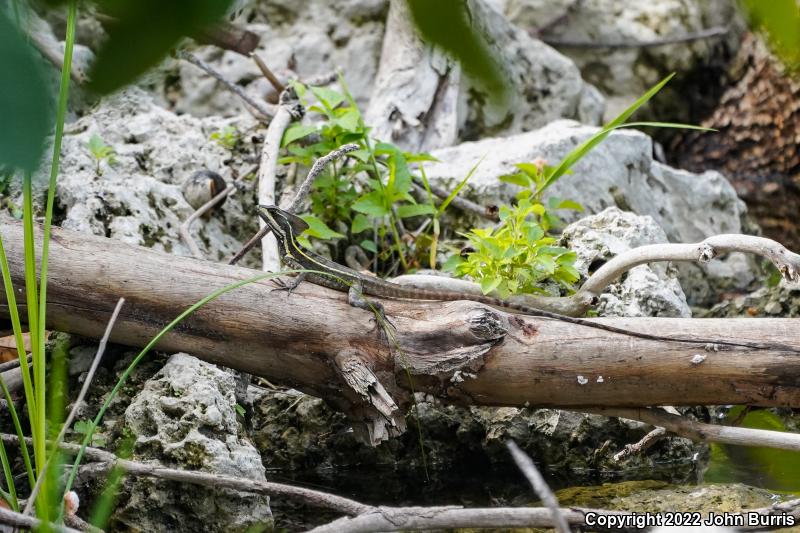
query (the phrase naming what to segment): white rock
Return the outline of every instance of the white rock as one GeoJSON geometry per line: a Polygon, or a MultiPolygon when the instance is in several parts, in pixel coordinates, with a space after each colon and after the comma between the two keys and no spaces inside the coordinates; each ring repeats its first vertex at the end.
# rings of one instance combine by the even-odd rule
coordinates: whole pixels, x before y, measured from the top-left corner
{"type": "MultiPolygon", "coordinates": [[[[155,460],[168,467],[190,469],[255,480],[265,480],[265,471],[258,452],[240,430],[235,411],[234,379],[231,374],[186,354],[179,353],[172,356],[164,367],[144,385],[125,412],[125,421],[136,438],[134,454],[138,459],[155,460]]],[[[146,485],[133,487],[130,497],[116,513],[115,518],[130,528],[151,531],[163,530],[165,512],[170,516],[170,523],[181,523],[173,531],[197,531],[193,527],[202,522],[206,531],[244,531],[249,527],[272,523],[268,496],[207,488],[193,485],[189,493],[160,488],[158,483],[137,479],[131,483],[146,485]]]]}
{"type": "MultiPolygon", "coordinates": [[[[633,47],[613,49],[574,47],[563,47],[561,51],[575,61],[587,81],[597,86],[608,98],[608,117],[614,117],[649,88],[671,72],[684,73],[704,67],[713,56],[720,53],[717,48],[721,43],[732,58],[738,46],[742,26],[734,2],[730,0],[653,0],[646,2],[634,0],[595,0],[583,3],[546,34],[550,38],[589,42],[641,42],[683,36],[710,28],[731,26],[729,33],[722,38],[702,39],[659,47],[633,47]]],[[[571,0],[502,0],[503,9],[511,21],[525,29],[537,29],[575,3],[571,0]]]]}
{"type": "MultiPolygon", "coordinates": [[[[565,228],[562,237],[564,244],[578,255],[575,267],[585,275],[591,265],[595,268],[619,254],[639,246],[668,242],[665,233],[650,216],[638,216],[611,206],[598,214],[581,219],[565,228]]],[[[692,317],[684,294],[676,276],[677,272],[662,262],[650,265],[641,265],[632,269],[622,278],[608,287],[601,296],[596,308],[603,316],[649,316],[692,317]]]]}
{"type": "MultiPolygon", "coordinates": [[[[256,131],[257,123],[245,115],[235,120],[212,117],[200,119],[185,115],[179,116],[154,104],[150,96],[139,89],[132,88],[107,99],[88,115],[69,125],[63,142],[60,174],[57,186],[57,195],[62,214],[60,222],[64,228],[118,239],[132,244],[148,246],[179,255],[191,255],[178,233],[181,223],[194,211],[181,194],[181,184],[196,171],[206,169],[217,172],[230,183],[232,177],[231,166],[244,173],[253,165],[247,159],[258,153],[250,138],[256,131]],[[209,138],[211,134],[231,124],[241,133],[243,149],[233,154],[209,138]],[[92,135],[97,135],[116,152],[114,166],[101,161],[99,176],[96,169],[97,164],[87,145],[92,135]]],[[[258,229],[251,208],[254,202],[253,182],[243,181],[246,190],[231,195],[222,207],[194,223],[192,234],[209,259],[219,260],[232,254],[258,229]]]]}

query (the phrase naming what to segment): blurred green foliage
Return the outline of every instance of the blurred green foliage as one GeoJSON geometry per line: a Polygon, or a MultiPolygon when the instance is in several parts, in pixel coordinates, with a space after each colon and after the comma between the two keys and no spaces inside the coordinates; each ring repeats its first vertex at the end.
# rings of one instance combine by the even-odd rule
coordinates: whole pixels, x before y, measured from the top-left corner
{"type": "Polygon", "coordinates": [[[800,68],[800,6],[796,0],[741,0],[741,4],[749,15],[750,23],[753,28],[764,32],[774,53],[779,56],[786,66],[793,70],[800,68]]]}
{"type": "Polygon", "coordinates": [[[32,172],[39,166],[44,148],[44,140],[53,123],[54,97],[49,88],[41,56],[27,43],[27,37],[23,35],[9,17],[6,11],[0,7],[0,115],[3,121],[3,126],[0,130],[0,165],[32,172]]]}
{"type": "Polygon", "coordinates": [[[484,37],[473,22],[474,16],[470,8],[469,0],[407,0],[413,21],[425,41],[435,44],[451,54],[460,64],[467,75],[483,84],[488,94],[499,102],[506,99],[510,85],[502,67],[491,53],[484,37]]]}
{"type": "Polygon", "coordinates": [[[223,16],[231,5],[232,0],[171,0],[166,2],[159,0],[96,0],[98,9],[113,19],[106,27],[109,37],[100,50],[90,72],[90,89],[102,94],[107,94],[131,82],[162,59],[185,36],[190,36],[212,24],[223,16]]]}

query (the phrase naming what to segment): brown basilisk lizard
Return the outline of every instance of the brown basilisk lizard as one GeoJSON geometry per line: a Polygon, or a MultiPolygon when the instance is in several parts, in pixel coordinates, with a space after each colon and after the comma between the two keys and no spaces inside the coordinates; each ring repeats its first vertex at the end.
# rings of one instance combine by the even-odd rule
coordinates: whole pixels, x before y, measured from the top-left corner
{"type": "Polygon", "coordinates": [[[327,259],[305,248],[296,239],[309,226],[300,217],[274,206],[258,206],[258,212],[276,238],[285,264],[291,268],[307,270],[316,272],[301,272],[292,284],[283,288],[291,291],[304,280],[323,286],[347,293],[350,305],[379,313],[383,319],[383,308],[380,303],[365,300],[362,295],[369,295],[381,298],[448,301],[469,300],[529,315],[561,321],[614,333],[648,340],[757,349],[785,350],[800,353],[798,349],[787,346],[765,343],[750,343],[698,338],[667,337],[624,329],[592,321],[551,312],[489,296],[451,291],[420,289],[389,282],[376,277],[366,276],[354,270],[327,259]]]}

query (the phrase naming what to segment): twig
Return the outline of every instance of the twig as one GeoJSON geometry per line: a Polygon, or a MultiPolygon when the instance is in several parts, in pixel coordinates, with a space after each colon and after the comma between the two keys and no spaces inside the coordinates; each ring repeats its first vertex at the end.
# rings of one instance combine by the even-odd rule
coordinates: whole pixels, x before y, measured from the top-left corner
{"type": "MultiPolygon", "coordinates": [[[[120,298],[107,324],[106,329],[100,342],[97,351],[78,396],[71,410],[58,435],[51,445],[53,451],[62,443],[65,435],[76,417],[78,411],[86,396],[107,345],[113,327],[125,302],[125,298],[120,298]]],[[[32,511],[37,495],[46,476],[47,469],[52,458],[55,454],[51,453],[47,460],[28,498],[23,514],[27,515],[32,511]]]]}
{"type": "Polygon", "coordinates": [[[258,54],[253,51],[249,55],[254,61],[262,73],[278,94],[282,93],[286,88],[278,79],[258,54]]]}
{"type": "Polygon", "coordinates": [[[198,259],[205,259],[203,254],[190,232],[190,226],[200,217],[220,202],[232,192],[236,189],[236,185],[232,183],[222,191],[201,206],[184,221],[179,228],[179,234],[189,248],[193,256],[198,259]]]}
{"type": "MultiPolygon", "coordinates": [[[[259,170],[257,179],[258,187],[257,199],[259,205],[276,205],[275,194],[277,164],[281,143],[284,133],[292,121],[297,116],[292,110],[297,103],[295,99],[286,101],[286,93],[281,93],[281,102],[278,109],[269,125],[262,148],[259,170]]],[[[262,271],[276,271],[280,269],[280,256],[276,239],[272,235],[262,240],[262,271]]],[[[265,223],[259,216],[259,228],[265,228],[265,223]]],[[[302,112],[298,114],[302,117],[302,112]]]]}
{"type": "Polygon", "coordinates": [[[585,282],[578,292],[598,297],[603,290],[625,272],[641,264],[663,261],[694,261],[706,263],[723,254],[733,252],[744,252],[760,255],[770,260],[788,281],[800,281],[800,255],[793,253],[777,242],[767,238],[736,234],[724,234],[710,237],[701,242],[693,244],[678,244],[670,243],[641,246],[619,254],[601,267],[585,282]]]}
{"type": "Polygon", "coordinates": [[[657,427],[648,433],[641,439],[637,442],[632,444],[628,444],[613,456],[614,462],[619,462],[630,456],[639,454],[646,450],[666,436],[666,430],[662,427],[657,427]]]}
{"type": "Polygon", "coordinates": [[[567,20],[571,14],[578,11],[582,7],[583,0],[573,0],[570,4],[565,7],[562,12],[543,24],[543,25],[533,31],[534,36],[540,39],[542,35],[550,31],[567,20]]]}
{"type": "MultiPolygon", "coordinates": [[[[344,145],[337,149],[332,151],[315,162],[304,181],[299,188],[289,207],[285,210],[291,213],[296,213],[300,208],[312,185],[314,180],[322,171],[328,163],[345,154],[360,149],[358,144],[353,143],[344,145]]],[[[231,265],[235,264],[271,231],[267,226],[263,226],[229,261],[231,265]]]]}
{"type": "MultiPolygon", "coordinates": [[[[364,533],[397,531],[472,528],[553,528],[554,525],[550,509],[544,508],[464,508],[452,506],[448,507],[380,507],[352,518],[342,518],[310,530],[308,533],[364,533]]],[[[561,509],[561,513],[567,522],[577,527],[586,525],[586,514],[593,513],[597,516],[623,515],[624,512],[576,508],[574,509],[561,509]]]]}
{"type": "Polygon", "coordinates": [[[241,248],[228,262],[229,265],[235,265],[253,248],[270,232],[270,227],[264,226],[249,240],[241,248]]]}
{"type": "MultiPolygon", "coordinates": [[[[0,523],[22,528],[34,530],[38,530],[46,524],[38,519],[0,507],[0,523]]],[[[46,523],[48,530],[64,533],[82,533],[81,531],[68,527],[58,525],[51,523],[46,523]]]]}
{"type": "Polygon", "coordinates": [[[250,174],[258,167],[254,165],[251,169],[244,173],[239,175],[235,180],[222,191],[209,200],[209,201],[202,205],[183,222],[179,229],[179,233],[184,241],[187,243],[193,256],[198,259],[204,259],[202,252],[190,232],[191,226],[195,221],[222,201],[229,195],[236,190],[239,178],[250,174]]]}
{"type": "MultiPolygon", "coordinates": [[[[499,221],[499,209],[496,205],[482,206],[465,198],[457,196],[451,200],[451,205],[465,212],[472,213],[495,222],[499,221]]],[[[429,183],[429,187],[432,194],[443,200],[447,198],[450,193],[446,190],[438,186],[429,183]]],[[[425,189],[424,184],[420,178],[416,177],[412,180],[416,190],[423,193],[428,193],[425,189]]]]}
{"type": "Polygon", "coordinates": [[[506,441],[506,446],[517,466],[529,482],[534,492],[542,501],[550,511],[556,530],[560,533],[570,533],[570,529],[567,522],[561,512],[557,499],[553,493],[529,456],[520,449],[513,440],[506,441]]]}
{"type": "Polygon", "coordinates": [[[222,83],[228,90],[235,94],[250,106],[251,113],[255,110],[254,116],[258,119],[267,122],[275,115],[276,111],[275,106],[254,100],[238,85],[229,81],[212,67],[188,51],[182,50],[177,50],[176,56],[193,64],[222,83]]]}
{"type": "MultiPolygon", "coordinates": [[[[0,373],[4,372],[8,370],[11,370],[20,366],[20,359],[19,358],[0,364],[0,373]]],[[[32,354],[27,354],[28,364],[31,364],[32,358],[32,354]]]]}
{"type": "Polygon", "coordinates": [[[718,37],[725,35],[730,31],[729,27],[716,26],[705,30],[678,36],[674,36],[644,41],[609,41],[601,42],[574,40],[551,37],[540,37],[541,40],[549,45],[574,48],[597,49],[614,49],[645,48],[656,47],[718,37]]]}
{"type": "Polygon", "coordinates": [[[197,34],[193,36],[198,43],[211,44],[223,49],[232,51],[244,56],[246,56],[256,49],[260,41],[259,35],[246,29],[237,26],[228,22],[221,22],[212,27],[200,30],[197,34]]]}
{"type": "Polygon", "coordinates": [[[300,208],[305,198],[308,194],[313,183],[316,178],[324,169],[327,164],[350,152],[356,151],[361,147],[357,144],[351,143],[342,146],[332,151],[326,155],[318,159],[311,168],[307,176],[299,188],[287,211],[291,213],[296,213],[300,208]]]}
{"type": "Polygon", "coordinates": [[[716,425],[699,422],[655,408],[594,408],[580,410],[584,412],[639,421],[663,428],[670,432],[697,442],[713,442],[727,444],[763,447],[796,451],[800,451],[800,434],[784,432],[716,425]]]}

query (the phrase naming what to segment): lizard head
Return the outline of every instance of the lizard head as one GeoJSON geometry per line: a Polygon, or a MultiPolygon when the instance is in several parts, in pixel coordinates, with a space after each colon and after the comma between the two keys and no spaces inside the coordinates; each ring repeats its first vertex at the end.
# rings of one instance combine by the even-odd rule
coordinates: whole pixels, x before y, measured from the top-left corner
{"type": "Polygon", "coordinates": [[[270,228],[274,235],[282,244],[287,243],[293,243],[295,239],[309,227],[305,221],[296,215],[287,212],[275,206],[270,206],[258,205],[257,210],[259,215],[270,228]]]}

